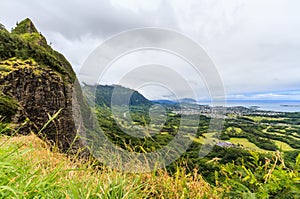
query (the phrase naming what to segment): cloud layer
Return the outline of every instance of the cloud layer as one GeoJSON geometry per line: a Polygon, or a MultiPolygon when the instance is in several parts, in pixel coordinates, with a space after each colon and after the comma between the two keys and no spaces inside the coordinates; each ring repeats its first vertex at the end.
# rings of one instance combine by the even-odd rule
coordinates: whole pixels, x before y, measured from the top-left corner
{"type": "Polygon", "coordinates": [[[300,2],[291,0],[255,0],[251,1],[241,0],[230,0],[226,1],[214,0],[209,1],[205,0],[170,1],[160,0],[147,1],[133,0],[89,0],[85,1],[73,0],[60,1],[56,0],[45,2],[38,0],[26,1],[18,0],[0,1],[1,12],[0,20],[8,29],[14,26],[16,22],[27,17],[31,18],[39,29],[52,44],[54,48],[65,54],[77,71],[94,48],[113,35],[133,28],[158,27],[175,30],[188,36],[200,44],[214,61],[223,80],[226,91],[229,97],[246,96],[250,93],[260,93],[259,98],[274,99],[283,99],[282,95],[276,93],[286,91],[284,98],[293,99],[297,96],[288,90],[300,90],[300,14],[298,10],[300,2]]]}

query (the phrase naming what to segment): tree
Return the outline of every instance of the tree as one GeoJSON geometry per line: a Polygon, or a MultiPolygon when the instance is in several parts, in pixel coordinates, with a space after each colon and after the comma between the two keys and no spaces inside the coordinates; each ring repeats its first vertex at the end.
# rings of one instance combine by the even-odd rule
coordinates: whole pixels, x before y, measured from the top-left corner
{"type": "Polygon", "coordinates": [[[0,30],[5,30],[6,32],[6,29],[4,25],[0,23],[0,30]]]}

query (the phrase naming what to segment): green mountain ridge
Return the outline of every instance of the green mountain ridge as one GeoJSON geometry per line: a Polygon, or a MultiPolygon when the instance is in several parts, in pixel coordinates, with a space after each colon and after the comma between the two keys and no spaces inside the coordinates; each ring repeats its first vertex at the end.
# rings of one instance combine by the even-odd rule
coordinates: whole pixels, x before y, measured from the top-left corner
{"type": "Polygon", "coordinates": [[[153,104],[152,102],[147,99],[141,94],[138,91],[118,85],[101,85],[93,86],[85,85],[86,89],[94,91],[95,97],[95,103],[100,106],[112,107],[110,105],[121,106],[127,105],[132,106],[149,106],[153,104]]]}
{"type": "Polygon", "coordinates": [[[25,19],[18,24],[10,33],[3,27],[0,31],[0,62],[14,57],[19,59],[24,60],[32,58],[41,66],[46,67],[50,67],[54,70],[58,72],[66,81],[71,82],[75,81],[75,74],[70,63],[65,59],[63,55],[52,49],[47,43],[45,37],[38,32],[33,23],[30,19],[25,19]]]}

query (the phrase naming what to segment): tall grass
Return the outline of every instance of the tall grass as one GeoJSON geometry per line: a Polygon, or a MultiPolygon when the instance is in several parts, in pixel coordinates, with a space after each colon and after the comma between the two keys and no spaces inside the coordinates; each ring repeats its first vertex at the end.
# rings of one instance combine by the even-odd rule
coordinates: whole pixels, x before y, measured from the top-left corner
{"type": "Polygon", "coordinates": [[[209,184],[202,179],[201,175],[197,174],[196,170],[194,174],[186,174],[185,169],[178,168],[177,172],[171,177],[166,171],[161,170],[151,173],[131,174],[118,172],[116,170],[104,167],[97,169],[92,161],[84,162],[66,156],[66,155],[54,152],[50,150],[49,146],[35,135],[32,134],[28,136],[22,136],[8,137],[1,134],[0,141],[0,198],[84,198],[217,198],[218,194],[216,189],[211,188],[209,184]]]}
{"type": "MultiPolygon", "coordinates": [[[[177,170],[170,175],[166,170],[162,169],[147,173],[142,173],[136,174],[119,172],[115,169],[104,166],[100,166],[93,158],[84,160],[77,157],[59,153],[56,149],[40,139],[43,129],[56,118],[60,111],[52,116],[49,115],[49,120],[36,136],[34,133],[26,136],[19,135],[11,136],[7,136],[1,133],[6,131],[7,126],[0,123],[0,198],[61,198],[72,199],[92,198],[115,199],[122,198],[126,199],[133,198],[218,198],[222,197],[235,198],[273,198],[279,196],[279,198],[299,198],[297,194],[300,190],[300,179],[299,175],[300,167],[300,155],[296,158],[295,163],[293,168],[287,168],[279,151],[272,159],[267,159],[263,163],[259,158],[258,153],[252,152],[252,161],[239,165],[232,162],[220,166],[220,171],[215,173],[215,181],[216,187],[213,187],[204,180],[197,170],[187,173],[184,166],[178,166],[177,170]]],[[[132,167],[138,167],[140,171],[141,169],[150,165],[141,165],[137,162],[133,160],[132,167]]]]}

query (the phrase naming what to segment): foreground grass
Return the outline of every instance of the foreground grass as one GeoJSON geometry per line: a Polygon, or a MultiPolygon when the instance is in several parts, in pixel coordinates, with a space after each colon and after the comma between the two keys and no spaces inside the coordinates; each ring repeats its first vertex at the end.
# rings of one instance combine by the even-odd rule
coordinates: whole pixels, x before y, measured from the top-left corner
{"type": "Polygon", "coordinates": [[[64,155],[59,153],[51,152],[46,143],[42,141],[34,135],[12,137],[0,136],[0,198],[100,198],[219,198],[221,190],[213,189],[197,172],[187,175],[183,169],[178,169],[175,175],[171,176],[164,170],[157,171],[154,173],[132,174],[126,174],[107,168],[96,169],[92,162],[85,163],[78,160],[74,161],[64,155]]]}

